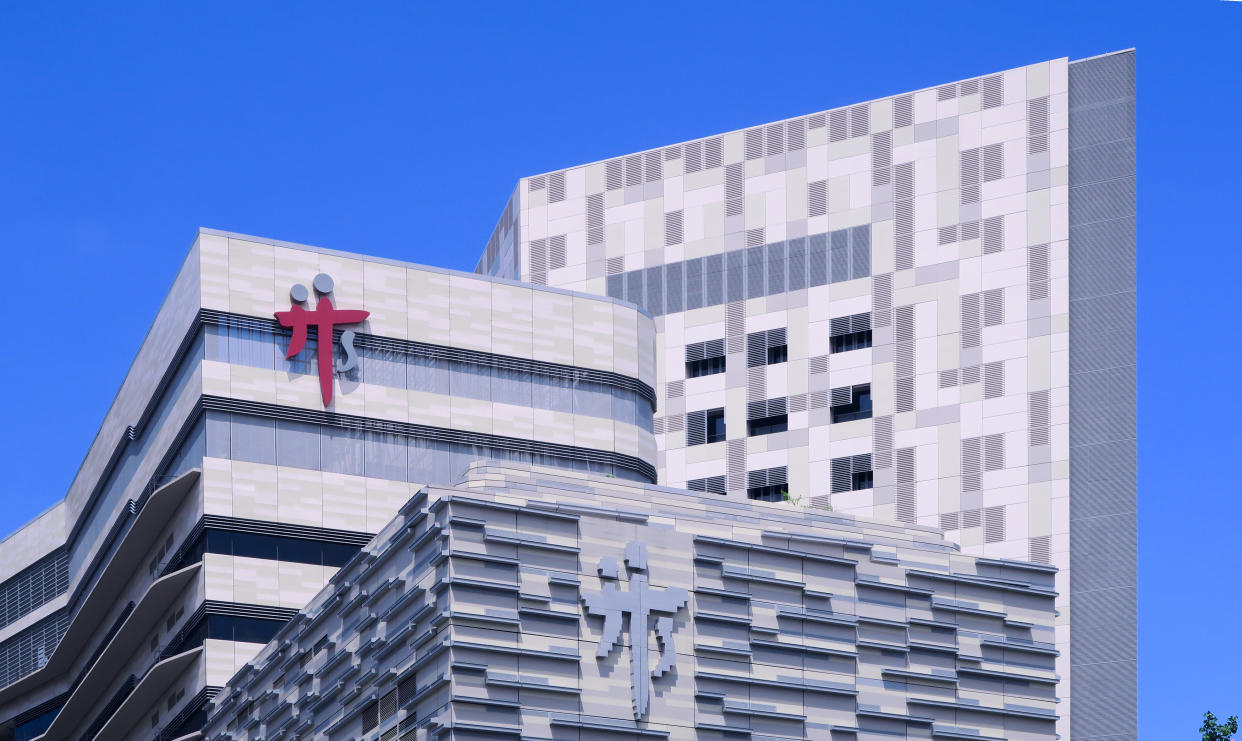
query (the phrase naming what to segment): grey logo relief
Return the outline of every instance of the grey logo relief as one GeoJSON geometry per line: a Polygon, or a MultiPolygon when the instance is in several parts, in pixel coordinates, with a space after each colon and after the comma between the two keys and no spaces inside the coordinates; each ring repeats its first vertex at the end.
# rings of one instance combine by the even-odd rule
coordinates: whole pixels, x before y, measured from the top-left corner
{"type": "Polygon", "coordinates": [[[604,626],[596,654],[597,660],[607,657],[617,645],[622,643],[622,613],[628,615],[628,627],[631,643],[631,683],[634,717],[639,720],[647,713],[650,697],[650,679],[661,676],[672,668],[676,657],[672,634],[673,618],[688,601],[687,589],[676,587],[656,590],[649,585],[646,545],[639,542],[631,542],[626,545],[625,559],[629,577],[629,591],[622,591],[618,582],[619,568],[614,558],[607,557],[600,560],[598,571],[604,581],[601,592],[583,595],[588,614],[604,617],[604,626]],[[654,669],[648,669],[648,638],[651,615],[656,615],[655,627],[660,653],[658,662],[654,669]]]}

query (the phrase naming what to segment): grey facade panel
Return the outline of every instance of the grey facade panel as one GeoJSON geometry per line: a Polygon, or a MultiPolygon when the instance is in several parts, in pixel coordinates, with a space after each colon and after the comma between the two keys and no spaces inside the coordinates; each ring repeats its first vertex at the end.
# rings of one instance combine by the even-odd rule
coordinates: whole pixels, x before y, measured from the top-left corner
{"type": "Polygon", "coordinates": [[[1136,586],[1136,351],[1135,195],[1134,53],[1129,51],[1074,63],[1069,66],[1069,183],[1070,491],[1071,608],[1074,622],[1071,637],[1071,732],[1073,739],[1132,739],[1137,737],[1136,586]]]}

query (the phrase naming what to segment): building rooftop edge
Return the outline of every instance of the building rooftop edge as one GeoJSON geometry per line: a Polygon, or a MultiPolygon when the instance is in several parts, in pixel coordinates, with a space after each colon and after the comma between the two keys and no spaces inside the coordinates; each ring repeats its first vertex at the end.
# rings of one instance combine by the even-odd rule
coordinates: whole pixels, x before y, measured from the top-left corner
{"type": "Polygon", "coordinates": [[[535,284],[462,270],[438,267],[413,262],[318,246],[284,241],[271,238],[204,227],[198,227],[198,233],[311,252],[393,266],[496,283],[614,304],[633,311],[652,320],[650,313],[635,304],[608,296],[535,284]]]}
{"type": "MultiPolygon", "coordinates": [[[[787,122],[808,116],[876,102],[893,97],[933,90],[944,85],[948,85],[997,73],[996,72],[948,81],[934,85],[904,91],[838,106],[814,111],[786,118],[760,122],[747,127],[677,141],[655,147],[640,150],[625,152],[607,158],[574,164],[564,167],[523,176],[518,180],[519,184],[528,179],[604,163],[618,158],[662,150],[668,147],[744,132],[755,127],[787,122]]],[[[1065,56],[1042,60],[1043,62],[1065,60],[1070,64],[1112,55],[1135,52],[1135,47],[1072,60],[1065,56]]],[[[1021,65],[1007,69],[1019,69],[1027,65],[1021,65]]]]}

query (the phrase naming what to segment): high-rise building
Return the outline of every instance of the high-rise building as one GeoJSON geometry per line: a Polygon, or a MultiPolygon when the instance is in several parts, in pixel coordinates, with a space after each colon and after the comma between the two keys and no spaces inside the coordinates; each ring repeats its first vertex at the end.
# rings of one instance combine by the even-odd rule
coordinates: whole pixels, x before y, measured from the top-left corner
{"type": "Polygon", "coordinates": [[[65,499],[0,543],[0,740],[174,739],[200,730],[206,702],[373,537],[425,483],[453,483],[474,459],[552,466],[624,480],[654,482],[656,457],[652,433],[654,353],[652,320],[632,306],[601,297],[204,230],[198,235],[65,499]]]}
{"type": "Polygon", "coordinates": [[[1075,61],[1061,59],[521,179],[475,269],[484,273],[626,299],[655,316],[658,349],[656,433],[660,484],[762,499],[790,499],[806,506],[938,528],[970,554],[1057,565],[1061,736],[1069,739],[1132,739],[1136,734],[1135,468],[1135,201],[1134,52],[1128,51],[1075,61]]]}
{"type": "Polygon", "coordinates": [[[851,516],[546,469],[477,464],[459,486],[428,486],[219,692],[204,729],[205,741],[270,741],[278,739],[426,740],[565,739],[920,739],[988,741],[1053,741],[1056,732],[1053,567],[963,555],[934,529],[858,520],[851,516]]]}

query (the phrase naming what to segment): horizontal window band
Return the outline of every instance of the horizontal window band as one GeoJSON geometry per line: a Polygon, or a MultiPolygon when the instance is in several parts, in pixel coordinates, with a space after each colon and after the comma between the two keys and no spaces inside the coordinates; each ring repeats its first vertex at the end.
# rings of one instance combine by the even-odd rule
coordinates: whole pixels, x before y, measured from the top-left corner
{"type": "Polygon", "coordinates": [[[373,538],[373,534],[348,530],[341,530],[311,526],[254,520],[216,515],[203,515],[200,527],[242,533],[250,533],[350,545],[361,547],[366,545],[373,538]]]}
{"type": "MultiPolygon", "coordinates": [[[[652,387],[635,378],[614,372],[459,348],[361,333],[356,333],[355,346],[361,348],[385,350],[406,355],[415,355],[497,368],[512,371],[592,382],[619,388],[638,394],[648,401],[654,410],[656,403],[655,391],[652,387]]],[[[282,328],[275,319],[266,319],[202,308],[199,315],[199,323],[206,325],[231,326],[279,335],[289,335],[290,331],[282,328]]],[[[334,337],[339,338],[343,331],[334,329],[334,337]]]]}
{"type": "Polygon", "coordinates": [[[214,600],[207,600],[203,603],[202,610],[205,615],[218,615],[253,618],[266,620],[289,621],[299,613],[297,609],[272,606],[214,600]]]}
{"type": "Polygon", "coordinates": [[[614,452],[561,444],[423,425],[375,419],[361,416],[204,395],[200,402],[202,410],[225,412],[371,432],[393,434],[409,437],[537,454],[619,466],[638,473],[653,483],[656,479],[656,469],[649,463],[635,457],[614,452]]]}
{"type": "Polygon", "coordinates": [[[47,712],[58,708],[64,705],[68,698],[70,693],[66,692],[61,694],[22,712],[13,718],[11,722],[16,725],[20,725],[34,719],[47,712]]]}
{"type": "Polygon", "coordinates": [[[207,685],[188,701],[180,712],[167,723],[156,737],[156,741],[163,741],[179,738],[185,735],[191,730],[198,730],[197,728],[187,729],[182,727],[198,712],[214,699],[223,688],[215,685],[207,685]]]}

